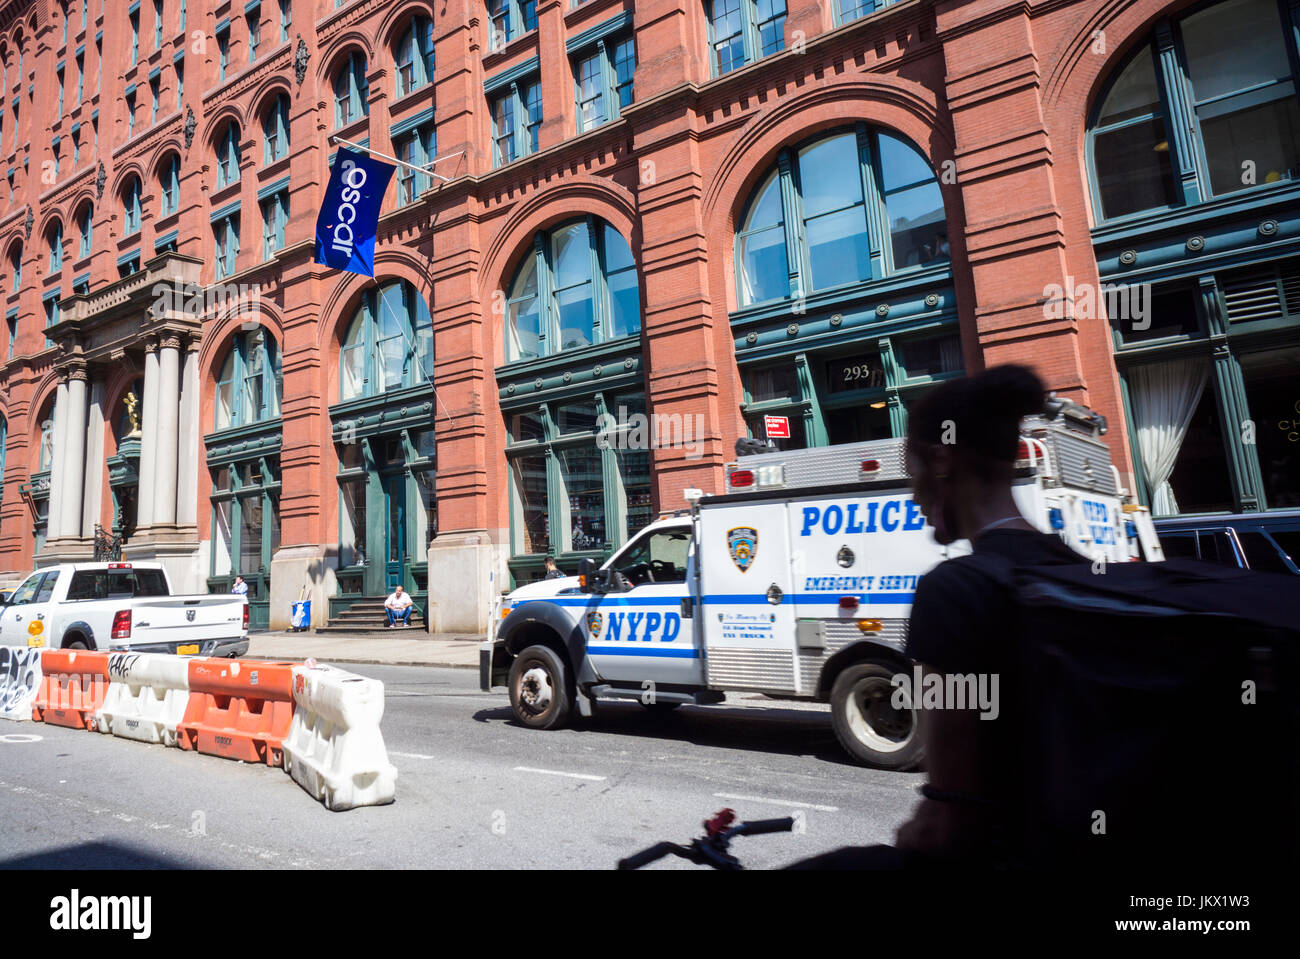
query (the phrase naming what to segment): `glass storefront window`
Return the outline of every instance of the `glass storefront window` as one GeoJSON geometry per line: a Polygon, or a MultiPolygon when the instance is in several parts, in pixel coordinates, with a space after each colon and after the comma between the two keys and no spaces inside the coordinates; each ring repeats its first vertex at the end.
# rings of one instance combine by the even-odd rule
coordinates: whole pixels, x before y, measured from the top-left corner
{"type": "Polygon", "coordinates": [[[626,520],[625,538],[629,538],[642,529],[653,519],[650,478],[649,455],[648,451],[617,450],[618,468],[624,500],[626,520]]]}
{"type": "Polygon", "coordinates": [[[367,560],[367,534],[366,479],[340,481],[339,485],[342,507],[340,564],[344,566],[364,565],[367,560]]]}
{"type": "Polygon", "coordinates": [[[550,545],[547,505],[547,468],[545,455],[511,457],[509,461],[513,475],[515,491],[518,498],[521,523],[516,532],[518,540],[516,553],[545,553],[550,545]]]}
{"type": "Polygon", "coordinates": [[[750,401],[756,403],[774,400],[798,399],[801,394],[797,372],[793,360],[783,365],[757,369],[745,369],[744,374],[744,382],[750,397],[750,401]]]}
{"type": "Polygon", "coordinates": [[[1241,371],[1251,418],[1255,424],[1256,446],[1267,508],[1300,507],[1300,371],[1300,346],[1283,349],[1246,353],[1240,356],[1241,371]]]}
{"type": "Polygon", "coordinates": [[[566,537],[565,549],[580,550],[601,549],[607,540],[605,520],[604,486],[600,452],[594,447],[581,446],[558,450],[561,479],[569,507],[569,522],[566,537]]]}
{"type": "Polygon", "coordinates": [[[1173,472],[1169,479],[1180,513],[1230,511],[1233,507],[1233,497],[1224,462],[1225,450],[1221,417],[1212,384],[1206,384],[1177,455],[1173,472]]]}
{"type": "Polygon", "coordinates": [[[262,496],[260,494],[250,497],[240,498],[241,529],[240,562],[237,572],[247,576],[259,570],[262,566],[262,544],[263,510],[262,496]]]}
{"type": "Polygon", "coordinates": [[[772,441],[776,448],[784,450],[807,448],[808,444],[802,410],[795,407],[767,411],[763,415],[749,414],[745,418],[751,434],[758,439],[766,439],[765,422],[764,415],[779,415],[787,417],[789,423],[790,439],[776,439],[772,441]]]}
{"type": "Polygon", "coordinates": [[[597,419],[594,403],[589,402],[577,404],[564,405],[556,407],[556,420],[558,429],[561,434],[568,434],[578,432],[591,432],[596,429],[597,419]]]}
{"type": "Polygon", "coordinates": [[[538,412],[530,410],[509,414],[509,426],[511,442],[539,441],[544,439],[544,435],[542,419],[538,412]]]}
{"type": "Polygon", "coordinates": [[[900,361],[909,379],[961,372],[963,368],[960,335],[953,335],[901,341],[898,348],[900,361]]]}
{"type": "Polygon", "coordinates": [[[868,389],[883,389],[886,385],[885,374],[879,351],[869,350],[844,357],[838,357],[827,361],[825,369],[829,391],[835,393],[868,389]]]}
{"type": "Polygon", "coordinates": [[[824,415],[829,444],[853,443],[889,438],[893,435],[887,404],[883,400],[844,408],[826,410],[824,415]]]}
{"type": "MultiPolygon", "coordinates": [[[[435,474],[430,471],[421,470],[414,473],[418,500],[418,504],[415,514],[416,532],[414,545],[425,548],[436,537],[437,531],[435,474]]],[[[425,557],[421,556],[418,561],[424,561],[425,557]]]]}
{"type": "Polygon", "coordinates": [[[214,502],[213,557],[212,572],[214,576],[230,575],[231,571],[233,544],[232,517],[233,503],[229,500],[214,502]]]}

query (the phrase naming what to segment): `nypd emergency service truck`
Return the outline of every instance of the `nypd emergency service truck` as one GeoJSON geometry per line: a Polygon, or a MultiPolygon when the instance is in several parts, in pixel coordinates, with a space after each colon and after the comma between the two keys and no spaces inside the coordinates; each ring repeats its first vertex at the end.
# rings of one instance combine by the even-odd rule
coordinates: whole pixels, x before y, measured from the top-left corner
{"type": "MultiPolygon", "coordinates": [[[[900,439],[747,456],[726,467],[727,493],[710,497],[688,490],[689,509],[650,524],[598,569],[586,560],[582,575],[524,585],[503,599],[495,635],[481,646],[481,688],[507,686],[516,718],[530,727],[553,728],[564,724],[574,709],[588,717],[597,698],[633,699],[653,710],[722,702],[726,691],[757,691],[773,697],[829,702],[837,738],[858,762],[903,769],[921,760],[920,711],[895,708],[895,675],[913,673],[904,651],[911,603],[920,577],[946,557],[970,551],[965,542],[942,548],[910,495],[900,439]]],[[[1129,502],[1100,437],[1105,419],[1067,401],[1056,401],[1054,414],[1024,420],[1014,495],[1023,515],[1041,531],[1057,531],[1068,544],[1097,563],[1163,558],[1146,510],[1129,502]]]]}

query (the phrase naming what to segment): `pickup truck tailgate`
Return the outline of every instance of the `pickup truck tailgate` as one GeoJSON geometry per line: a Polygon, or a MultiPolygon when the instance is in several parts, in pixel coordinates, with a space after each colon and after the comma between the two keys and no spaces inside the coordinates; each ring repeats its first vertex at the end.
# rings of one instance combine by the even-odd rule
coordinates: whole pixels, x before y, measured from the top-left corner
{"type": "Polygon", "coordinates": [[[199,642],[209,639],[228,638],[243,635],[243,612],[245,603],[242,597],[217,595],[162,597],[136,600],[132,605],[133,611],[132,645],[159,642],[199,642]]]}

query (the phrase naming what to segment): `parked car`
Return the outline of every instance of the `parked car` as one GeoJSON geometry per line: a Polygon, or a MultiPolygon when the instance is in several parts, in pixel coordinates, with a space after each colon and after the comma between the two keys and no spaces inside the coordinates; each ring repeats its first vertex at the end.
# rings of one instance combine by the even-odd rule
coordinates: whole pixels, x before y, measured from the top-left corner
{"type": "Polygon", "coordinates": [[[58,565],[33,572],[12,594],[0,609],[0,645],[9,646],[195,654],[236,657],[248,651],[248,603],[243,595],[173,595],[165,568],[147,563],[88,563],[58,565]]]}
{"type": "Polygon", "coordinates": [[[1295,575],[1300,575],[1300,509],[1274,512],[1212,516],[1157,519],[1154,524],[1166,558],[1190,558],[1242,568],[1295,575]]]}

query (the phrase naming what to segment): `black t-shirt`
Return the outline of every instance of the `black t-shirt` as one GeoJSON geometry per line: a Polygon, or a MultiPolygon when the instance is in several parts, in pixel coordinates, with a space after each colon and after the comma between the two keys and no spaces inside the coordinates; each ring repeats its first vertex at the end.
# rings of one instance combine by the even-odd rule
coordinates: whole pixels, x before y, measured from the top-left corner
{"type": "Polygon", "coordinates": [[[1024,853],[1021,831],[1023,816],[1019,740],[1022,714],[1017,648],[1018,619],[1009,574],[1013,565],[1044,565],[1089,562],[1064,544],[1058,536],[1034,531],[998,528],[977,537],[972,554],[945,561],[921,578],[915,595],[906,650],[910,658],[944,674],[973,674],[978,682],[991,683],[991,676],[997,676],[995,720],[977,723],[976,730],[989,765],[986,797],[997,805],[993,827],[986,839],[992,856],[1015,861],[1024,853]]]}
{"type": "Polygon", "coordinates": [[[991,554],[1017,565],[1045,565],[1057,563],[1087,563],[1086,559],[1066,546],[1057,535],[1025,530],[997,528],[978,536],[971,555],[947,560],[922,577],[917,588],[911,614],[906,652],[909,657],[943,673],[974,673],[1004,670],[1015,620],[1010,586],[1002,586],[994,576],[997,569],[984,558],[991,554]]]}

